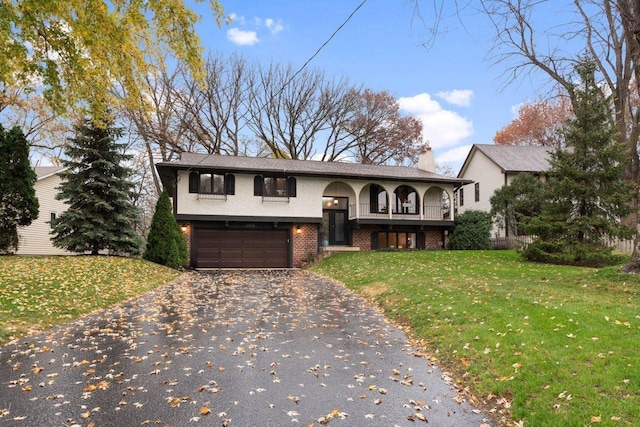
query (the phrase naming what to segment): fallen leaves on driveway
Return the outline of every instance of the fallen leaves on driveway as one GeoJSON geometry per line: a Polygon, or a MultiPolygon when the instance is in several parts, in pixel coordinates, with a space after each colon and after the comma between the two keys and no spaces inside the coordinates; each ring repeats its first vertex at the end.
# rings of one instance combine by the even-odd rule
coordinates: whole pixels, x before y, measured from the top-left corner
{"type": "Polygon", "coordinates": [[[217,418],[217,425],[229,426],[274,425],[412,425],[417,421],[476,426],[487,420],[454,400],[459,394],[426,359],[414,357],[416,350],[408,344],[405,336],[355,294],[332,282],[302,271],[232,271],[207,274],[191,273],[188,280],[176,281],[148,294],[0,350],[0,409],[0,418],[18,420],[22,416],[27,424],[87,425],[88,420],[96,425],[184,425],[217,418]],[[456,414],[464,418],[454,422],[456,414]]]}

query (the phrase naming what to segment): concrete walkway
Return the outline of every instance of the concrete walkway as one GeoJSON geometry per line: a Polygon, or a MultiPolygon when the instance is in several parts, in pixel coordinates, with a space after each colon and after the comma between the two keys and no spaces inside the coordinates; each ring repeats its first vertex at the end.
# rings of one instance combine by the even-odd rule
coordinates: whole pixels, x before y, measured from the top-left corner
{"type": "Polygon", "coordinates": [[[408,344],[405,335],[354,294],[338,284],[304,271],[230,271],[215,273],[189,273],[178,280],[144,296],[0,349],[0,424],[11,426],[182,426],[193,425],[222,426],[414,426],[428,423],[432,426],[491,426],[486,416],[465,402],[437,367],[431,365],[408,344]]]}

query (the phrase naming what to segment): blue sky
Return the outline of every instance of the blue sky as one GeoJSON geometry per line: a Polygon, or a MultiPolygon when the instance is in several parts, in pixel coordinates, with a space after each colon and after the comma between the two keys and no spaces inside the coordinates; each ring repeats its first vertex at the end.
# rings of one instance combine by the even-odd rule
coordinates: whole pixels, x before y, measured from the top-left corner
{"type": "MultiPolygon", "coordinates": [[[[387,90],[399,100],[403,113],[420,117],[424,126],[423,135],[432,147],[439,165],[449,165],[456,174],[473,143],[492,144],[495,133],[513,119],[519,105],[526,100],[535,100],[545,89],[528,79],[506,87],[502,75],[506,65],[493,65],[488,53],[492,43],[492,33],[484,16],[468,11],[463,18],[463,25],[456,16],[445,17],[431,47],[427,50],[420,44],[429,38],[428,28],[414,16],[412,4],[408,1],[367,0],[351,19],[309,64],[309,68],[321,69],[330,77],[348,77],[352,83],[377,91],[387,90]]],[[[208,51],[237,52],[246,58],[267,64],[272,61],[300,68],[347,18],[363,0],[221,0],[226,15],[234,16],[232,23],[217,28],[205,1],[193,6],[204,18],[197,28],[203,44],[208,51]]],[[[423,14],[429,18],[433,2],[421,1],[423,14]]]]}

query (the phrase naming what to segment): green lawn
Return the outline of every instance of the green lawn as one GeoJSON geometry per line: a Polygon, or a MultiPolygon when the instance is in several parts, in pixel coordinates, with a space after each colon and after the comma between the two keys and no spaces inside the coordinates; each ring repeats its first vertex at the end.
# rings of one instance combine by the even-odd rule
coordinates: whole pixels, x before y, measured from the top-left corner
{"type": "Polygon", "coordinates": [[[404,252],[347,253],[336,255],[312,267],[313,271],[338,279],[354,290],[373,300],[384,309],[388,317],[403,325],[409,326],[412,336],[442,368],[448,371],[477,397],[505,426],[522,420],[526,426],[640,425],[640,277],[619,274],[617,268],[592,269],[535,264],[522,261],[516,253],[508,251],[421,251],[404,252]]]}
{"type": "Polygon", "coordinates": [[[143,293],[178,277],[180,272],[139,259],[100,256],[36,257],[0,256],[0,345],[31,332],[47,329],[85,314],[143,293]]]}

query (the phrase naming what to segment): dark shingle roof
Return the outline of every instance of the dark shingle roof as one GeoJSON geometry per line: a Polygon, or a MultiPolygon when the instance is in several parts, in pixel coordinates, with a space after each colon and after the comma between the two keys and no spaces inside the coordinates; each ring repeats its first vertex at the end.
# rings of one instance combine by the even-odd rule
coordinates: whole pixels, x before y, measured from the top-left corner
{"type": "Polygon", "coordinates": [[[513,173],[518,172],[543,172],[549,170],[550,166],[549,159],[551,153],[555,150],[551,147],[535,146],[492,145],[488,144],[474,144],[462,167],[458,176],[460,177],[464,171],[474,151],[475,150],[480,151],[496,164],[504,173],[509,172],[513,173]]]}
{"type": "Polygon", "coordinates": [[[167,162],[161,162],[156,165],[161,174],[169,168],[187,169],[191,168],[214,169],[222,171],[273,173],[280,173],[313,176],[390,179],[420,181],[435,181],[453,183],[459,183],[463,181],[457,178],[448,177],[411,167],[374,165],[339,162],[328,162],[308,160],[296,160],[232,156],[212,155],[193,153],[183,153],[179,161],[167,162]]]}
{"type": "Polygon", "coordinates": [[[445,176],[421,170],[414,167],[374,165],[340,162],[328,162],[308,160],[296,160],[234,156],[212,155],[196,153],[182,153],[180,160],[168,162],[157,163],[156,167],[164,187],[172,196],[174,191],[174,178],[177,169],[193,169],[198,170],[209,169],[224,172],[234,173],[285,174],[289,175],[360,179],[410,181],[450,183],[457,187],[472,182],[468,180],[445,176]]]}

